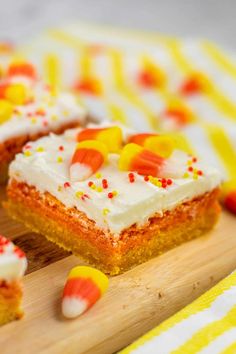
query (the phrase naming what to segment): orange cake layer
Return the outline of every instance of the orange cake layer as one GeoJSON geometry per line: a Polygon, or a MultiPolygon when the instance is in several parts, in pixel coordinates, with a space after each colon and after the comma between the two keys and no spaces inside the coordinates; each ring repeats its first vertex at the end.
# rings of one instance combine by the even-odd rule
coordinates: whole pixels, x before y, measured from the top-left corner
{"type": "Polygon", "coordinates": [[[8,283],[8,282],[3,281],[1,282],[0,283],[0,325],[2,325],[14,320],[19,319],[23,316],[23,313],[21,307],[22,294],[21,285],[19,281],[13,281],[8,283]]]}
{"type": "Polygon", "coordinates": [[[58,200],[49,193],[40,194],[34,187],[12,180],[8,187],[8,200],[5,205],[10,215],[23,223],[34,231],[43,234],[51,241],[81,257],[86,261],[112,275],[118,274],[124,271],[184,242],[200,236],[205,232],[211,229],[217,221],[220,211],[218,200],[218,188],[179,205],[170,211],[166,211],[161,215],[157,213],[148,219],[146,223],[141,226],[133,225],[123,230],[119,235],[115,235],[108,230],[98,228],[93,220],[89,219],[84,213],[75,208],[67,208],[58,200]]]}
{"type": "Polygon", "coordinates": [[[0,183],[6,182],[9,163],[13,160],[16,154],[22,151],[23,146],[29,141],[34,141],[42,137],[47,135],[51,132],[58,134],[62,134],[65,130],[73,128],[79,126],[79,123],[77,119],[74,120],[76,121],[63,124],[58,128],[53,130],[42,131],[35,134],[27,134],[9,139],[4,142],[5,143],[0,143],[0,183]]]}

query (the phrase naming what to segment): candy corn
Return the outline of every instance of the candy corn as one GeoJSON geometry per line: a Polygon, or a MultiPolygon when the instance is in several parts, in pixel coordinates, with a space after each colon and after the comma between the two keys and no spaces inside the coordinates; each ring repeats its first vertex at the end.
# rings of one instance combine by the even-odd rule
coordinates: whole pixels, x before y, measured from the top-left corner
{"type": "Polygon", "coordinates": [[[6,87],[5,92],[5,98],[12,102],[13,104],[20,105],[24,104],[26,100],[27,96],[27,92],[26,87],[22,84],[10,84],[6,87]]]}
{"type": "Polygon", "coordinates": [[[170,157],[166,159],[159,155],[138,145],[133,143],[128,143],[123,149],[120,156],[119,163],[119,169],[125,171],[134,171],[141,175],[148,176],[164,178],[181,178],[186,170],[186,154],[179,150],[175,150],[170,157]]]}
{"type": "Polygon", "coordinates": [[[234,190],[230,192],[225,196],[224,203],[226,208],[234,214],[236,214],[236,190],[234,190]]]}
{"type": "Polygon", "coordinates": [[[155,153],[156,153],[162,157],[167,158],[172,154],[174,148],[174,144],[173,139],[167,136],[163,135],[152,134],[148,133],[143,133],[145,134],[137,134],[133,135],[129,138],[129,142],[138,144],[155,153]]]}
{"type": "Polygon", "coordinates": [[[75,83],[75,84],[73,87],[74,90],[77,91],[87,94],[98,96],[102,94],[102,86],[100,81],[95,78],[85,78],[75,83]]]}
{"type": "Polygon", "coordinates": [[[8,120],[11,116],[13,112],[13,108],[12,104],[8,101],[3,99],[0,99],[0,124],[1,124],[8,120]]]}
{"type": "Polygon", "coordinates": [[[72,181],[81,181],[86,179],[94,173],[102,166],[106,159],[108,153],[107,148],[105,144],[99,141],[93,140],[87,140],[78,144],[71,161],[70,170],[70,177],[72,181]]]}
{"type": "Polygon", "coordinates": [[[122,132],[120,128],[116,126],[111,126],[113,127],[103,128],[90,128],[82,130],[78,135],[77,140],[80,142],[86,140],[97,140],[103,142],[107,147],[109,152],[117,153],[120,149],[122,144],[122,132]]]}
{"type": "Polygon", "coordinates": [[[122,151],[120,156],[119,163],[119,169],[126,171],[135,171],[142,175],[150,175],[154,177],[157,177],[164,163],[164,159],[160,156],[134,143],[130,143],[125,146],[122,151]]]}
{"type": "Polygon", "coordinates": [[[94,268],[83,266],[78,266],[73,268],[70,272],[64,288],[62,300],[62,312],[65,317],[70,318],[75,318],[83,313],[96,303],[103,294],[107,289],[108,285],[108,279],[106,275],[100,271],[94,268]]]}
{"type": "Polygon", "coordinates": [[[14,76],[24,76],[28,77],[32,79],[36,79],[37,75],[35,67],[30,63],[26,62],[16,62],[10,64],[7,71],[7,75],[11,77],[14,76]]]}
{"type": "Polygon", "coordinates": [[[207,87],[208,83],[208,81],[204,74],[199,72],[195,72],[197,73],[192,73],[192,75],[190,77],[186,79],[180,87],[180,92],[185,95],[191,95],[201,93],[207,87]]]}

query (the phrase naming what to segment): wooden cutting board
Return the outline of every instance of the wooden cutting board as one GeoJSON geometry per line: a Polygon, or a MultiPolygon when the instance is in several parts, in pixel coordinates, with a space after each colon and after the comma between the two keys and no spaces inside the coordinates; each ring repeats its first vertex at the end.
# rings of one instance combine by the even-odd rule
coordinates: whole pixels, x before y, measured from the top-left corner
{"type": "MultiPolygon", "coordinates": [[[[108,292],[104,296],[96,305],[85,314],[74,320],[67,320],[62,317],[60,309],[62,289],[68,272],[74,266],[83,263],[77,258],[70,255],[53,244],[46,241],[43,237],[27,231],[24,227],[9,219],[4,210],[0,208],[0,232],[11,239],[25,251],[29,260],[28,272],[24,279],[24,299],[23,304],[26,315],[23,319],[1,327],[0,332],[0,354],[26,354],[30,353],[61,354],[77,354],[82,353],[103,354],[116,352],[129,344],[141,335],[184,307],[236,268],[236,218],[223,211],[219,224],[215,229],[207,235],[198,239],[185,244],[122,275],[111,278],[108,292]]],[[[0,195],[4,199],[4,192],[2,188],[0,195]]]]}

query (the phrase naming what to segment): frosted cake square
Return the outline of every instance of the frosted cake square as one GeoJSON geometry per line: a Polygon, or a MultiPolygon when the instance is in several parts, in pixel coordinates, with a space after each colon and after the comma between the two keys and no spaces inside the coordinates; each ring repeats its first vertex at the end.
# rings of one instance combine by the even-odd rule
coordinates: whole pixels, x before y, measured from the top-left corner
{"type": "Polygon", "coordinates": [[[53,242],[79,256],[109,274],[118,274],[157,255],[184,242],[200,236],[214,226],[220,213],[218,194],[221,178],[217,170],[205,165],[195,157],[179,150],[174,140],[168,136],[147,133],[139,134],[121,129],[117,126],[72,129],[59,136],[52,134],[48,137],[44,137],[31,144],[30,148],[17,155],[10,167],[10,179],[7,190],[8,200],[5,205],[12,217],[22,222],[35,232],[41,233],[53,242]]]}
{"type": "Polygon", "coordinates": [[[0,182],[4,182],[7,177],[7,172],[9,163],[14,157],[16,153],[20,152],[27,141],[35,140],[40,137],[49,134],[49,132],[62,133],[66,129],[82,125],[85,119],[85,111],[78,105],[74,96],[68,93],[58,93],[51,87],[40,80],[33,66],[29,63],[10,63],[0,80],[0,182]]]}

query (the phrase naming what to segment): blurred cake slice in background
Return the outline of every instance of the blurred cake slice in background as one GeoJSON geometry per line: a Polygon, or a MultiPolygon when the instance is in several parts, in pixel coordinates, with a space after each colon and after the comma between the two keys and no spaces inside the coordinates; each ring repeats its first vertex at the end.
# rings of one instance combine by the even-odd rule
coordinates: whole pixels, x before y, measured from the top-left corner
{"type": "Polygon", "coordinates": [[[14,320],[19,319],[23,316],[23,312],[21,308],[22,294],[22,287],[21,280],[26,270],[27,266],[27,261],[24,252],[7,239],[0,235],[0,326],[4,324],[14,320]]]}
{"type": "Polygon", "coordinates": [[[7,177],[7,172],[10,161],[14,158],[15,154],[21,151],[23,146],[29,141],[35,140],[40,137],[49,134],[50,132],[61,133],[66,129],[82,125],[85,121],[86,117],[86,112],[77,102],[73,95],[68,93],[60,93],[56,90],[43,82],[38,78],[36,70],[32,64],[25,62],[17,62],[8,65],[5,69],[0,80],[0,181],[5,181],[7,177]]]}

